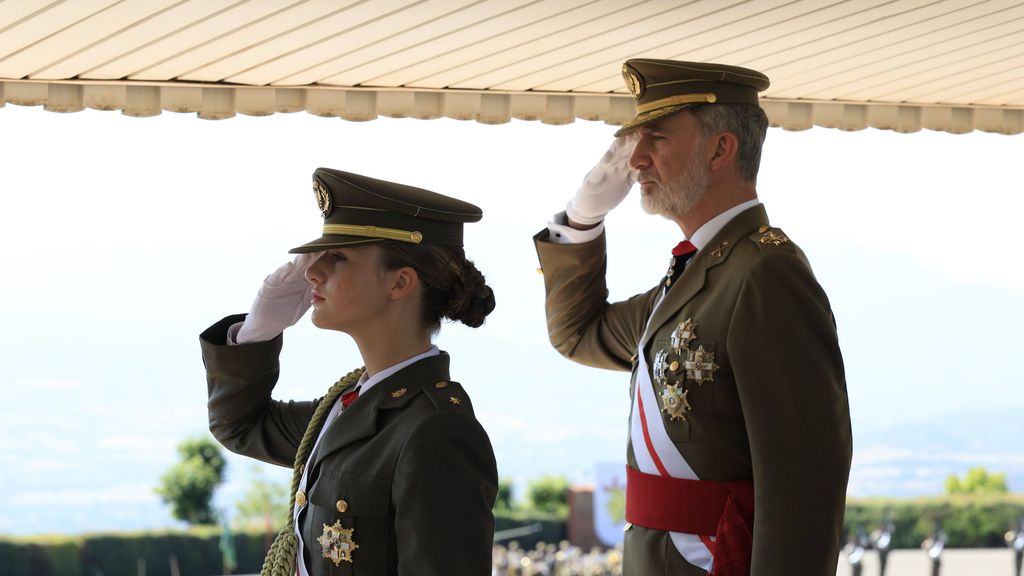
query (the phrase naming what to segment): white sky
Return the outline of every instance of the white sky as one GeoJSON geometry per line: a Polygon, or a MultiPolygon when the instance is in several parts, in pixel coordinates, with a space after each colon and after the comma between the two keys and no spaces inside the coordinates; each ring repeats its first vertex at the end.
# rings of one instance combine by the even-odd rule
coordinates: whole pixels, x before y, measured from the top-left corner
{"type": "MultiPolygon", "coordinates": [[[[628,375],[574,366],[549,348],[543,317],[543,287],[530,237],[561,208],[607,146],[615,127],[585,122],[560,127],[525,121],[496,126],[446,120],[382,119],[364,124],[300,114],[208,121],[173,113],[143,120],[95,110],[65,115],[9,105],[0,110],[0,271],[0,531],[40,532],[167,525],[170,517],[151,492],[161,472],[176,460],[175,444],[206,429],[205,392],[197,333],[226,314],[246,311],[263,277],[288,258],[287,249],[317,236],[321,220],[308,182],[315,167],[326,166],[431,189],[481,205],[485,219],[467,228],[467,250],[495,289],[499,307],[481,330],[447,325],[437,342],[453,355],[453,377],[465,384],[496,449],[501,474],[521,481],[550,472],[588,482],[594,462],[622,460],[626,430],[628,375]]],[[[1024,342],[1024,280],[1018,248],[1024,201],[1020,174],[1024,135],[858,132],[817,129],[796,133],[771,129],[758,187],[773,222],[805,249],[834,306],[846,363],[856,436],[911,418],[925,419],[992,408],[1024,408],[1016,359],[1024,342]]],[[[659,279],[680,233],[666,220],[644,215],[635,195],[609,217],[610,287],[616,299],[645,290],[659,279]]],[[[318,331],[306,320],[287,332],[279,397],[305,399],[320,395],[337,377],[360,363],[346,336],[318,331]]],[[[855,462],[850,494],[870,494],[900,453],[859,445],[871,458],[855,462]]],[[[243,490],[251,465],[234,457],[224,503],[243,490]]],[[[926,492],[933,479],[898,477],[893,480],[926,492]]],[[[970,464],[954,461],[946,473],[970,464]]]]}

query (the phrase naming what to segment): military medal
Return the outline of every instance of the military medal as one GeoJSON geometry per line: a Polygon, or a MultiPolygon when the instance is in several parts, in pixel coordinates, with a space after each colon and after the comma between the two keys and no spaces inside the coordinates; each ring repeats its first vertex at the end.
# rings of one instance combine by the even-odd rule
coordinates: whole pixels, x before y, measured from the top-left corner
{"type": "Polygon", "coordinates": [[[681,322],[671,334],[671,344],[676,354],[682,354],[682,351],[687,348],[689,344],[696,336],[695,330],[697,325],[692,318],[687,318],[685,321],[681,322]]]}
{"type": "Polygon", "coordinates": [[[689,350],[687,354],[687,358],[683,365],[686,370],[686,377],[695,381],[699,384],[712,381],[714,377],[714,372],[720,367],[714,362],[715,356],[714,352],[709,352],[705,350],[703,346],[699,346],[697,350],[689,350]]]}
{"type": "Polygon", "coordinates": [[[323,557],[332,561],[336,566],[340,566],[342,561],[353,562],[352,557],[352,552],[360,546],[353,541],[352,536],[354,529],[344,529],[339,520],[335,524],[330,526],[325,523],[323,534],[317,540],[323,548],[322,553],[323,557]]]}
{"type": "Polygon", "coordinates": [[[688,390],[681,390],[678,386],[673,384],[665,387],[661,392],[662,408],[662,412],[667,413],[671,420],[681,419],[684,423],[687,419],[685,413],[691,410],[692,408],[688,401],[688,390]]]}
{"type": "Polygon", "coordinates": [[[659,350],[655,356],[652,373],[655,383],[662,384],[666,383],[666,366],[667,352],[664,350],[659,350]]]}

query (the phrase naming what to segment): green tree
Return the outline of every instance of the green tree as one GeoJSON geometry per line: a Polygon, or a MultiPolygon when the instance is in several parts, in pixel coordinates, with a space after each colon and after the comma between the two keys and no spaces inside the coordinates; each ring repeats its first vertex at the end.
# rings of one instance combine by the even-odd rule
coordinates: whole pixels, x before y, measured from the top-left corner
{"type": "Polygon", "coordinates": [[[215,490],[223,481],[226,464],[219,447],[212,439],[203,437],[185,440],[177,448],[182,460],[165,472],[156,491],[165,503],[170,504],[174,518],[193,524],[214,524],[218,517],[212,506],[212,499],[215,490]]]}
{"type": "Polygon", "coordinates": [[[254,466],[252,480],[245,494],[236,504],[236,522],[242,526],[260,526],[270,529],[274,527],[280,528],[286,523],[288,514],[289,492],[289,485],[283,482],[275,482],[265,479],[261,467],[254,466]]]}
{"type": "Polygon", "coordinates": [[[990,474],[986,468],[978,466],[968,470],[962,479],[954,474],[949,475],[945,482],[946,493],[950,495],[965,494],[1005,494],[1009,493],[1006,473],[990,474]]]}
{"type": "Polygon", "coordinates": [[[526,497],[529,507],[536,511],[565,517],[568,513],[568,493],[570,486],[568,479],[563,476],[544,476],[528,482],[526,497]]]}
{"type": "Polygon", "coordinates": [[[507,512],[513,510],[514,504],[513,505],[512,482],[510,478],[502,478],[499,481],[497,494],[494,509],[501,512],[507,512]]]}

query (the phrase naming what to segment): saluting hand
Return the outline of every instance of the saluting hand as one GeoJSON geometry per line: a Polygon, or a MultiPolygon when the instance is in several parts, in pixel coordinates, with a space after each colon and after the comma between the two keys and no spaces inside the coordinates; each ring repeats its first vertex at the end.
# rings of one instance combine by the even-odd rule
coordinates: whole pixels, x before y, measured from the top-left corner
{"type": "Polygon", "coordinates": [[[616,137],[601,159],[587,175],[576,194],[569,202],[566,208],[566,214],[570,221],[589,226],[596,225],[604,219],[608,212],[620,204],[628,194],[632,186],[636,181],[636,172],[629,167],[628,160],[636,145],[636,138],[633,131],[622,136],[616,137]]]}
{"type": "Polygon", "coordinates": [[[311,306],[312,287],[305,277],[305,271],[324,253],[318,252],[297,255],[292,261],[286,263],[266,277],[252,305],[249,313],[234,339],[238,344],[267,341],[272,339],[297,322],[311,306]]]}

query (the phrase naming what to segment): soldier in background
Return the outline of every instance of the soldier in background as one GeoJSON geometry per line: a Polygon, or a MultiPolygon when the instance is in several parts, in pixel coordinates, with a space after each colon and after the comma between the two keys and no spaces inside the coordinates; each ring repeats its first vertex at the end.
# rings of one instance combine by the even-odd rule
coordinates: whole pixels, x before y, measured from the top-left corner
{"type": "Polygon", "coordinates": [[[931,576],[939,576],[941,567],[941,557],[947,538],[946,534],[941,526],[941,522],[936,520],[934,529],[931,535],[922,542],[921,546],[926,552],[931,562],[931,576]]]}
{"type": "Polygon", "coordinates": [[[1011,528],[1006,534],[1005,539],[1008,546],[1013,552],[1014,556],[1014,576],[1021,576],[1022,572],[1022,560],[1024,560],[1024,516],[1017,520],[1016,530],[1011,528]]]}
{"type": "Polygon", "coordinates": [[[892,520],[891,515],[887,513],[885,521],[883,523],[882,527],[872,532],[871,539],[872,544],[878,553],[880,570],[878,576],[884,576],[886,570],[887,558],[892,546],[892,538],[894,531],[894,524],[892,520]]]}

